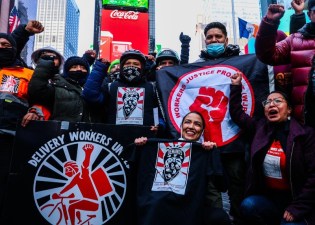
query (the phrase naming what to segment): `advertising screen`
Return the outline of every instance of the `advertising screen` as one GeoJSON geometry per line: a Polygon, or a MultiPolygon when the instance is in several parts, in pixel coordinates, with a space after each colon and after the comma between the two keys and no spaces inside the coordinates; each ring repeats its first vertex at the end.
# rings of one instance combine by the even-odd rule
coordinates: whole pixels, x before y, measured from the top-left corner
{"type": "Polygon", "coordinates": [[[131,49],[135,49],[140,50],[143,54],[148,54],[149,42],[149,22],[148,13],[137,12],[137,11],[112,10],[102,9],[102,15],[101,30],[104,35],[103,40],[100,47],[102,48],[104,52],[108,52],[108,47],[104,48],[105,44],[105,39],[111,41],[110,49],[111,53],[111,60],[117,58],[126,50],[131,49]],[[109,33],[111,38],[106,37],[109,33]],[[102,47],[102,43],[104,43],[103,49],[102,47]]]}
{"type": "Polygon", "coordinates": [[[103,7],[108,9],[115,8],[119,8],[124,9],[124,8],[128,9],[132,9],[140,11],[147,11],[148,9],[148,1],[150,0],[102,0],[103,4],[103,7]]]}

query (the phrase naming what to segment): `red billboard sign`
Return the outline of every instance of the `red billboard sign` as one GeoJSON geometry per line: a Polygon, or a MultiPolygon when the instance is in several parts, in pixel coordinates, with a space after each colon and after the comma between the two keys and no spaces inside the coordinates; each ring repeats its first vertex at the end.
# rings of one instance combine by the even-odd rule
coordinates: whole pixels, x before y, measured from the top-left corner
{"type": "MultiPolygon", "coordinates": [[[[148,13],[145,13],[133,11],[125,11],[116,9],[114,10],[109,10],[103,9],[102,14],[101,31],[105,31],[109,32],[113,35],[112,42],[111,51],[114,51],[114,49],[122,49],[126,50],[130,48],[139,50],[145,54],[148,54],[149,40],[149,20],[148,13]],[[116,47],[121,45],[119,44],[124,44],[124,47],[116,47]]],[[[112,56],[117,55],[118,54],[112,54],[112,56]]]]}

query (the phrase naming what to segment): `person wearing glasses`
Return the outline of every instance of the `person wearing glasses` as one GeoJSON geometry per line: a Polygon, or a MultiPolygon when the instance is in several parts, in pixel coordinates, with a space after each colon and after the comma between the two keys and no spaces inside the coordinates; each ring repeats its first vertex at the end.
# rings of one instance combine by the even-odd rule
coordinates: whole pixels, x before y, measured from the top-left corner
{"type": "MultiPolygon", "coordinates": [[[[286,38],[280,42],[276,42],[277,32],[281,19],[285,12],[283,5],[279,4],[270,4],[266,14],[261,21],[258,32],[256,37],[255,48],[257,58],[263,63],[274,66],[281,65],[290,64],[291,70],[292,89],[289,97],[292,99],[292,115],[299,121],[315,128],[315,93],[311,91],[313,86],[312,83],[315,82],[315,76],[312,76],[315,66],[314,59],[315,51],[315,0],[308,0],[307,5],[307,14],[311,22],[306,23],[302,28],[298,29],[296,33],[292,33],[286,38]]],[[[293,20],[290,28],[290,32],[294,32],[302,24],[296,20],[304,17],[303,10],[304,4],[303,0],[292,0],[292,5],[296,12],[300,12],[300,15],[291,17],[293,20]]]]}
{"type": "Polygon", "coordinates": [[[251,156],[247,179],[246,197],[243,201],[240,208],[243,218],[248,224],[289,225],[298,225],[315,224],[315,134],[313,128],[300,124],[295,118],[291,116],[292,110],[291,105],[286,94],[279,91],[274,91],[269,94],[266,100],[262,102],[264,109],[264,113],[265,117],[257,121],[244,112],[241,105],[242,87],[241,83],[242,77],[242,73],[236,73],[231,78],[229,110],[232,120],[242,129],[251,134],[251,156]]]}

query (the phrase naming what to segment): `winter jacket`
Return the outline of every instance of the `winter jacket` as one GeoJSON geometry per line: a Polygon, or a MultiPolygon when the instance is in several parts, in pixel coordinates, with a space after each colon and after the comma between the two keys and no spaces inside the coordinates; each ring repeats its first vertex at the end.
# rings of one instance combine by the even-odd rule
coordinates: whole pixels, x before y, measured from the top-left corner
{"type": "Polygon", "coordinates": [[[27,93],[28,89],[28,85],[34,71],[20,66],[13,66],[9,67],[0,68],[0,81],[1,79],[0,88],[0,133],[4,133],[14,135],[16,127],[18,121],[22,119],[27,112],[28,106],[28,98],[27,93]]]}
{"type": "MultiPolygon", "coordinates": [[[[286,146],[284,146],[287,164],[286,171],[288,175],[292,198],[293,199],[286,209],[298,220],[306,220],[310,224],[315,225],[315,135],[314,130],[310,127],[302,125],[293,118],[290,119],[286,146]]],[[[264,118],[257,121],[245,113],[242,108],[241,101],[241,85],[231,85],[230,100],[230,114],[233,121],[245,131],[251,134],[251,162],[249,167],[247,184],[246,195],[263,194],[266,189],[263,180],[263,169],[262,164],[268,148],[269,148],[273,139],[275,128],[274,124],[270,123],[264,118]]]]}
{"type": "MultiPolygon", "coordinates": [[[[101,105],[105,105],[106,111],[105,119],[107,124],[129,124],[150,126],[154,126],[154,116],[153,109],[158,107],[156,96],[153,87],[151,83],[144,80],[139,83],[135,84],[129,83],[122,80],[120,78],[110,84],[103,82],[106,76],[107,66],[97,60],[94,65],[93,69],[84,87],[83,93],[83,97],[89,102],[93,103],[97,103],[101,105]],[[136,92],[139,88],[143,90],[143,100],[139,99],[138,103],[144,104],[144,108],[141,108],[142,112],[143,121],[141,122],[137,121],[137,119],[134,119],[134,123],[129,120],[129,121],[124,120],[123,116],[119,116],[119,110],[123,110],[126,112],[124,103],[119,101],[119,96],[123,94],[119,90],[123,91],[123,88],[133,88],[136,92]],[[121,122],[118,121],[121,119],[121,122]]],[[[131,112],[131,115],[126,115],[126,117],[133,116],[131,112]]],[[[133,108],[130,104],[131,108],[132,113],[133,108]]],[[[123,99],[121,96],[121,101],[123,99]]]]}
{"type": "Polygon", "coordinates": [[[101,122],[101,113],[99,110],[97,111],[93,105],[88,105],[82,97],[82,88],[79,84],[73,83],[69,81],[64,78],[59,74],[55,74],[52,61],[46,61],[42,60],[37,66],[34,72],[34,75],[31,80],[29,86],[29,99],[31,104],[38,104],[47,107],[51,114],[50,120],[66,121],[73,122],[101,122]]]}
{"type": "MultiPolygon", "coordinates": [[[[293,114],[301,123],[308,123],[308,117],[314,115],[314,109],[306,111],[305,109],[307,88],[308,90],[310,72],[312,63],[312,59],[315,53],[315,28],[312,28],[311,23],[305,25],[296,33],[292,34],[282,41],[276,43],[278,23],[267,22],[266,17],[261,22],[257,36],[255,45],[257,58],[258,58],[263,62],[270,65],[281,65],[291,63],[292,83],[293,87],[291,97],[292,95],[293,114]]],[[[314,105],[314,101],[308,104],[314,105]]]]}
{"type": "Polygon", "coordinates": [[[304,12],[300,14],[292,14],[290,17],[290,34],[295,33],[301,28],[305,25],[306,21],[305,14],[304,12]]]}

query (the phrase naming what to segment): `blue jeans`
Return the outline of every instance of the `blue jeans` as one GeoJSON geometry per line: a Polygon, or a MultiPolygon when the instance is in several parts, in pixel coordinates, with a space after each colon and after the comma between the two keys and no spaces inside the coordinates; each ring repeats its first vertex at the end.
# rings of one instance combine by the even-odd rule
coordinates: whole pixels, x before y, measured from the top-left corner
{"type": "Polygon", "coordinates": [[[264,196],[254,195],[246,198],[243,201],[240,208],[241,214],[244,219],[248,224],[265,225],[306,225],[306,223],[302,221],[287,222],[284,220],[282,218],[284,211],[285,206],[283,205],[281,201],[279,203],[279,198],[275,200],[274,198],[268,198],[264,196]]]}

